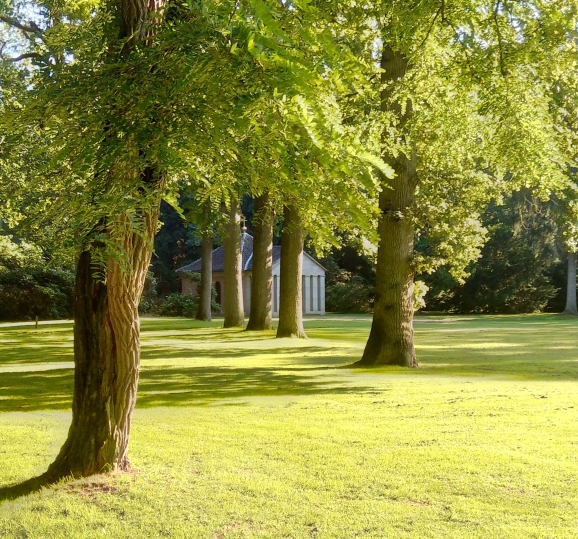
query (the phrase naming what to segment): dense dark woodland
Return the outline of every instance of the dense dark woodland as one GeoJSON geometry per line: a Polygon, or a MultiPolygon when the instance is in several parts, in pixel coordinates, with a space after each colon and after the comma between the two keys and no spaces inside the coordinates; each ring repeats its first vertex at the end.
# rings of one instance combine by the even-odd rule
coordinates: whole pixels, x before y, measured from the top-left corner
{"type": "MultiPolygon", "coordinates": [[[[563,312],[565,304],[567,255],[561,242],[561,232],[556,216],[556,201],[543,202],[524,191],[507,196],[501,205],[492,202],[482,217],[482,224],[488,229],[488,237],[479,259],[469,265],[465,284],[459,284],[444,267],[431,274],[417,276],[430,287],[425,297],[425,311],[452,313],[502,313],[563,312]]],[[[53,268],[45,257],[33,257],[29,248],[21,244],[12,251],[4,248],[0,255],[0,320],[71,318],[73,280],[72,267],[53,268]]],[[[187,314],[180,305],[171,304],[162,309],[168,295],[180,293],[180,280],[175,270],[201,257],[201,241],[195,225],[185,220],[169,204],[162,202],[161,207],[161,227],[155,239],[155,249],[141,309],[144,313],[187,314]]],[[[339,313],[372,313],[375,278],[374,262],[351,245],[342,245],[319,258],[327,270],[327,311],[339,313]]],[[[252,226],[253,206],[250,197],[243,200],[243,211],[249,233],[253,233],[252,226]]],[[[416,243],[416,250],[427,252],[429,239],[424,234],[416,243]]],[[[221,245],[217,235],[214,246],[221,245]]],[[[281,241],[277,232],[274,243],[281,241]]],[[[194,308],[187,312],[193,317],[194,308]]]]}
{"type": "MultiPolygon", "coordinates": [[[[507,196],[501,205],[492,203],[482,217],[482,223],[488,230],[488,239],[482,250],[480,258],[468,267],[469,276],[464,284],[457,283],[443,267],[430,275],[417,276],[430,288],[425,297],[425,311],[465,313],[504,313],[560,312],[564,309],[566,294],[566,253],[561,242],[561,231],[556,219],[555,202],[542,202],[526,191],[507,196]]],[[[346,313],[368,313],[372,311],[375,276],[374,262],[350,244],[332,250],[320,258],[327,271],[327,308],[329,312],[346,313]]],[[[160,297],[180,291],[180,282],[173,270],[200,257],[200,243],[191,225],[186,225],[170,206],[163,205],[162,215],[164,224],[156,238],[152,269],[157,282],[157,290],[160,297]]],[[[253,233],[250,218],[252,210],[251,201],[246,199],[244,207],[249,233],[253,233]]],[[[427,236],[423,236],[416,244],[416,250],[427,252],[427,236]]]]}

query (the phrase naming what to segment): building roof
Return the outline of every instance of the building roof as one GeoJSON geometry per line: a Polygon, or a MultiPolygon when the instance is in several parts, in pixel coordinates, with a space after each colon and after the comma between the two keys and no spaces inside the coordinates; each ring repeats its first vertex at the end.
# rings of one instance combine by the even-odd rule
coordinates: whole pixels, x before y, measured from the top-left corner
{"type": "MultiPolygon", "coordinates": [[[[243,271],[252,271],[253,246],[253,237],[244,231],[241,238],[242,264],[243,271]]],[[[212,251],[212,272],[220,272],[224,271],[224,247],[218,247],[212,251]]],[[[201,259],[199,259],[177,270],[178,271],[182,271],[201,272],[201,259]]],[[[272,257],[273,255],[272,265],[274,266],[280,261],[280,246],[273,246],[272,257]]]]}

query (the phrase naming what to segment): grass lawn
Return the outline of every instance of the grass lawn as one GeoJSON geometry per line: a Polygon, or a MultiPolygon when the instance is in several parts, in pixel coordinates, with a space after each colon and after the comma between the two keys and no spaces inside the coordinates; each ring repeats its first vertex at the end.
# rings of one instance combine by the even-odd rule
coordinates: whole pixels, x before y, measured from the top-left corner
{"type": "MultiPolygon", "coordinates": [[[[144,319],[141,381],[130,446],[132,473],[95,477],[50,488],[0,506],[0,538],[275,538],[578,538],[578,320],[552,315],[532,315],[512,317],[420,317],[416,323],[416,339],[421,369],[352,370],[342,367],[359,358],[371,324],[368,317],[332,317],[307,320],[308,341],[276,340],[266,334],[220,329],[220,322],[205,324],[183,319],[144,319]]],[[[46,323],[35,330],[33,325],[0,325],[0,487],[17,482],[44,471],[64,441],[69,423],[72,385],[72,339],[70,323],[46,323]]]]}

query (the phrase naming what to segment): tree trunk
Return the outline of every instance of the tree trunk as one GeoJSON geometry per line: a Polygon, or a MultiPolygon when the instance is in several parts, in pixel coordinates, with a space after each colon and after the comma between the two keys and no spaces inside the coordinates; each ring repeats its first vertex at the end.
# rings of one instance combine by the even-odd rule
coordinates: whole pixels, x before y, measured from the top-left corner
{"type": "Polygon", "coordinates": [[[136,234],[131,226],[132,215],[119,216],[107,230],[109,238],[122,246],[126,254],[126,261],[109,260],[106,265],[106,281],[94,274],[95,262],[91,250],[84,251],[77,261],[74,310],[74,342],[75,372],[72,423],[66,440],[58,456],[45,475],[50,482],[68,476],[78,477],[115,470],[129,469],[128,446],[132,413],[135,405],[140,363],[140,352],[138,307],[150,261],[159,212],[160,198],[143,213],[143,230],[136,234]]]}
{"type": "MultiPolygon", "coordinates": [[[[102,220],[109,244],[118,246],[116,256],[105,252],[104,275],[95,275],[95,268],[100,267],[97,252],[102,246],[94,245],[80,254],[76,270],[74,313],[74,347],[75,371],[72,422],[67,438],[56,459],[41,478],[48,483],[69,476],[79,477],[115,470],[125,470],[129,467],[128,446],[132,414],[136,400],[140,363],[140,341],[138,308],[151,258],[160,208],[160,197],[166,175],[150,164],[141,171],[135,168],[133,177],[123,186],[123,176],[118,176],[113,166],[109,174],[109,184],[139,199],[136,207],[125,213],[104,216],[102,220]],[[133,181],[140,175],[141,185],[135,190],[133,181]],[[135,229],[135,218],[138,214],[138,222],[135,229]]],[[[119,39],[129,38],[124,44],[121,57],[129,53],[131,47],[148,33],[148,13],[159,13],[165,5],[165,0],[121,0],[119,39]]],[[[142,157],[142,150],[136,146],[134,153],[142,157]]]]}
{"type": "Polygon", "coordinates": [[[574,252],[568,254],[567,288],[566,306],[563,314],[578,315],[577,298],[577,257],[578,253],[574,252]]]}
{"type": "MultiPolygon", "coordinates": [[[[411,214],[417,182],[415,149],[409,148],[406,152],[400,151],[396,157],[388,154],[382,157],[395,170],[395,177],[390,180],[382,175],[381,182],[383,187],[379,200],[381,215],[378,227],[379,241],[376,274],[374,313],[370,334],[361,360],[355,364],[361,366],[394,365],[417,367],[417,362],[413,340],[413,308],[414,304],[413,289],[414,268],[413,261],[414,228],[411,214]]],[[[413,111],[410,100],[403,107],[397,102],[391,103],[393,85],[404,78],[408,68],[407,59],[385,43],[381,60],[383,89],[381,96],[381,108],[383,112],[394,112],[399,121],[398,125],[401,131],[413,111]]]]}
{"type": "Polygon", "coordinates": [[[202,235],[201,271],[201,277],[199,293],[199,301],[196,319],[206,321],[211,321],[212,280],[212,261],[213,239],[212,234],[207,232],[202,235]]]}
{"type": "Polygon", "coordinates": [[[246,330],[272,330],[271,296],[272,292],[272,259],[273,237],[273,212],[270,206],[268,192],[260,196],[255,198],[254,202],[255,214],[253,222],[254,239],[253,243],[252,276],[250,315],[246,330]]]}
{"type": "Polygon", "coordinates": [[[224,328],[244,326],[244,314],[242,280],[242,262],[241,241],[240,218],[240,208],[238,200],[232,200],[230,208],[228,212],[228,221],[226,225],[225,236],[223,239],[224,257],[224,328]]]}
{"type": "Polygon", "coordinates": [[[278,338],[286,337],[301,338],[307,338],[303,327],[302,306],[302,259],[304,235],[302,221],[298,210],[294,205],[284,207],[284,217],[281,243],[279,323],[276,336],[278,338]]]}

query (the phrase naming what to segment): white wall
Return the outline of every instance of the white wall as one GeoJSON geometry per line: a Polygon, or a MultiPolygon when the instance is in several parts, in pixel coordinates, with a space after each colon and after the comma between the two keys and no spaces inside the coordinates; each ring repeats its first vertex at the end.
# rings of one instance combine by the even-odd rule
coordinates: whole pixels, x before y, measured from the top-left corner
{"type": "MultiPolygon", "coordinates": [[[[302,293],[304,314],[325,314],[325,270],[314,261],[308,255],[303,255],[302,263],[303,287],[302,293]]],[[[272,303],[271,301],[272,315],[276,317],[279,315],[280,272],[280,263],[278,262],[272,269],[273,280],[272,289],[272,303]]],[[[250,311],[250,303],[252,280],[252,276],[251,272],[243,272],[243,295],[245,315],[248,316],[250,311]]],[[[197,293],[197,284],[184,277],[182,279],[182,293],[185,294],[197,293]]],[[[224,286],[222,272],[213,274],[213,285],[216,281],[220,281],[222,293],[222,307],[226,300],[224,297],[224,286]]]]}
{"type": "MultiPolygon", "coordinates": [[[[302,281],[303,287],[302,294],[304,314],[325,314],[325,270],[307,255],[304,254],[302,260],[302,281]]],[[[279,302],[280,264],[279,262],[272,268],[273,282],[272,312],[273,316],[278,316],[279,302]],[[275,292],[277,297],[275,299],[275,292]]]]}

